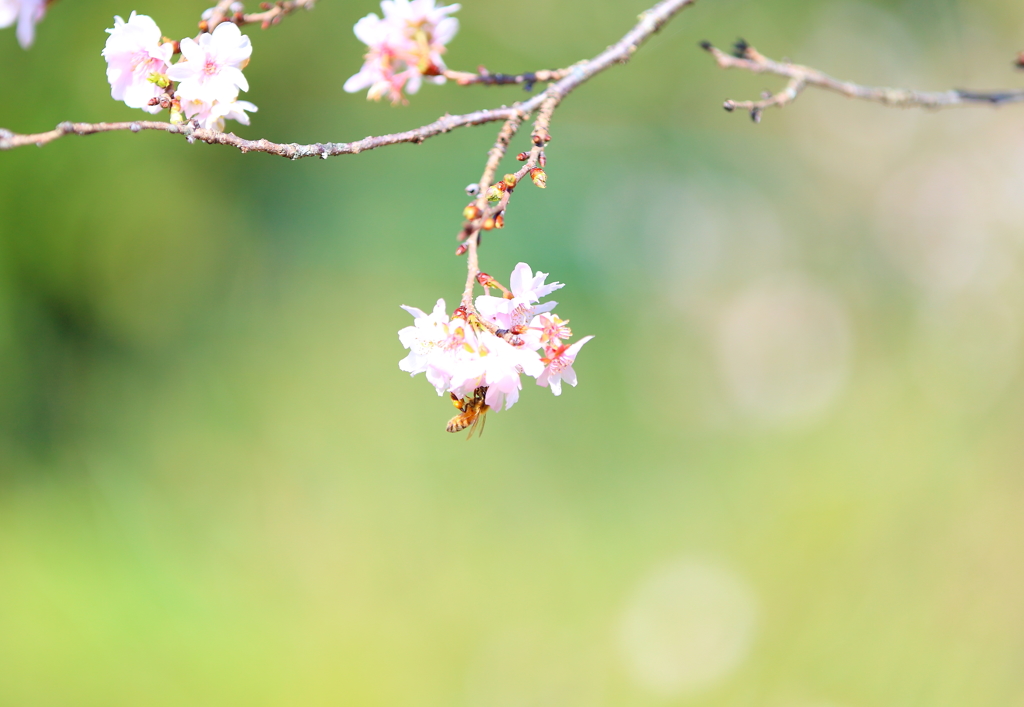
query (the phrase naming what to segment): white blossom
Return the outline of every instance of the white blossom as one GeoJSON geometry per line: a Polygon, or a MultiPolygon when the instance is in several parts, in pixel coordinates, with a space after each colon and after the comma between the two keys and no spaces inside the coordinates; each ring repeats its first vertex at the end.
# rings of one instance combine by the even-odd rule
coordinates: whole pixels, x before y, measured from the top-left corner
{"type": "Polygon", "coordinates": [[[149,16],[136,14],[133,10],[127,22],[117,15],[114,19],[114,27],[106,30],[110,35],[102,52],[107,62],[107,77],[111,87],[111,94],[114,99],[124,101],[129,107],[142,109],[153,115],[162,109],[159,105],[149,106],[149,100],[165,93],[164,86],[168,85],[167,70],[173,54],[173,46],[169,43],[161,43],[162,34],[158,26],[149,16]]]}
{"type": "Polygon", "coordinates": [[[200,36],[198,42],[190,38],[183,39],[180,43],[182,59],[169,69],[168,76],[179,83],[176,91],[185,100],[200,100],[211,104],[215,101],[229,103],[236,99],[239,90],[247,91],[249,87],[242,70],[248,62],[252,52],[251,41],[232,23],[225,22],[218,25],[212,33],[205,33],[200,36]]]}
{"type": "Polygon", "coordinates": [[[223,131],[225,118],[230,118],[247,125],[250,121],[245,111],[254,112],[258,109],[252,103],[238,100],[239,90],[248,90],[248,83],[242,71],[247,64],[252,52],[251,42],[233,23],[225,22],[218,25],[213,32],[201,34],[198,41],[188,38],[182,40],[180,44],[182,59],[168,69],[167,74],[170,79],[178,82],[176,93],[186,118],[198,121],[202,127],[223,131]]]}
{"type": "Polygon", "coordinates": [[[484,329],[477,337],[476,349],[469,365],[462,367],[452,378],[450,391],[461,397],[471,395],[476,388],[487,387],[486,402],[493,411],[500,411],[504,406],[509,408],[517,402],[522,387],[520,373],[535,377],[543,372],[544,366],[538,353],[521,345],[515,346],[484,329]]]}
{"type": "Polygon", "coordinates": [[[17,22],[16,36],[22,48],[27,49],[33,44],[35,36],[35,25],[43,19],[46,9],[46,0],[0,0],[0,28],[5,28],[17,22]]]}

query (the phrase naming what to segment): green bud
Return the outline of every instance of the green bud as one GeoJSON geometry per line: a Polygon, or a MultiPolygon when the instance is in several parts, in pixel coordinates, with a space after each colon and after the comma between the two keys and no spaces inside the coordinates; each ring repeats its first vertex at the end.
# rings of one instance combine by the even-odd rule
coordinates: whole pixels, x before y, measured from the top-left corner
{"type": "Polygon", "coordinates": [[[149,75],[147,80],[150,82],[155,84],[161,88],[166,88],[170,86],[171,82],[167,75],[154,72],[149,75]]]}

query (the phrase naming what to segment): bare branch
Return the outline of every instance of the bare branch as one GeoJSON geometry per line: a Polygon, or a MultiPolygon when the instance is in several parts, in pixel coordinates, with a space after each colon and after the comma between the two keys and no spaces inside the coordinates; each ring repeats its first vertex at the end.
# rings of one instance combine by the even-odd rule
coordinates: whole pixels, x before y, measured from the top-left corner
{"type": "Polygon", "coordinates": [[[104,132],[154,130],[183,135],[191,142],[200,141],[210,144],[234,146],[242,152],[261,152],[294,159],[354,154],[384,146],[402,143],[417,143],[460,127],[509,120],[518,116],[525,120],[536,111],[548,97],[557,94],[559,101],[583,83],[617,63],[625,63],[642,44],[676,14],[686,7],[694,4],[697,0],[663,0],[651,9],[641,14],[637,25],[619,41],[591,60],[581,62],[566,70],[567,74],[549,87],[547,91],[522,103],[455,116],[446,115],[427,125],[400,133],[368,137],[351,143],[279,144],[264,139],[247,140],[230,133],[201,128],[189,123],[177,124],[148,121],[109,123],[61,123],[56,129],[42,133],[23,135],[0,128],[0,151],[27,145],[42,145],[67,135],[85,135],[104,132]]]}
{"type": "Polygon", "coordinates": [[[197,127],[192,123],[174,124],[165,122],[143,121],[108,123],[62,123],[53,130],[39,134],[19,135],[0,128],[0,151],[27,145],[43,145],[66,135],[88,135],[102,132],[156,130],[185,136],[189,142],[201,141],[206,143],[234,146],[242,152],[263,152],[292,159],[317,156],[323,158],[346,154],[355,154],[387,145],[403,143],[419,143],[429,138],[461,127],[505,120],[520,113],[520,109],[506,107],[455,116],[447,115],[427,125],[406,132],[370,137],[350,143],[281,144],[262,139],[253,141],[241,138],[233,134],[197,127]]]}
{"type": "Polygon", "coordinates": [[[274,2],[260,2],[262,11],[254,13],[232,12],[231,7],[235,0],[220,0],[215,6],[209,19],[200,23],[200,29],[205,32],[212,32],[218,24],[228,21],[240,26],[260,23],[263,29],[279,22],[283,17],[300,9],[312,9],[315,0],[278,0],[274,2]]]}
{"type": "MultiPolygon", "coordinates": [[[[546,177],[542,169],[546,161],[544,150],[551,138],[550,127],[553,114],[564,98],[580,84],[616,63],[625,63],[642,44],[673,16],[697,0],[664,0],[640,15],[640,22],[617,43],[589,62],[581,62],[566,70],[564,77],[549,85],[544,93],[519,106],[523,115],[510,118],[501,129],[494,147],[489,152],[485,168],[477,189],[478,197],[465,210],[466,220],[458,238],[466,242],[457,248],[456,255],[467,254],[467,278],[461,301],[463,307],[479,325],[490,329],[494,327],[477,316],[473,302],[473,292],[476,284],[482,284],[487,293],[486,277],[481,274],[479,263],[480,236],[482,231],[502,227],[505,212],[513,191],[528,174],[538,186],[546,186],[546,177]],[[531,136],[532,147],[529,153],[520,153],[519,158],[527,163],[492,186],[498,168],[511,140],[524,120],[535,110],[537,114],[531,136]],[[491,190],[498,203],[490,205],[491,190]],[[539,180],[533,178],[537,172],[539,180]]],[[[501,335],[501,331],[493,330],[495,334],[501,335]]]]}
{"type": "Polygon", "coordinates": [[[771,107],[782,107],[794,101],[806,87],[813,86],[835,92],[845,96],[878,103],[886,106],[906,108],[916,107],[936,110],[953,107],[984,104],[997,105],[1024,101],[1024,89],[1017,89],[983,92],[954,89],[940,92],[927,92],[898,88],[864,86],[834,78],[820,71],[806,66],[769,59],[741,39],[735,46],[735,54],[729,55],[707,42],[700,45],[713,56],[720,67],[725,69],[736,68],[759,74],[768,73],[791,79],[784,90],[774,94],[768,93],[759,101],[725,101],[724,108],[728,111],[739,109],[749,111],[753,120],[758,123],[763,109],[771,107]]]}
{"type": "Polygon", "coordinates": [[[485,67],[481,66],[476,73],[447,70],[443,71],[444,76],[462,86],[480,84],[488,86],[499,85],[523,85],[525,90],[532,91],[535,84],[556,81],[567,76],[571,69],[544,70],[513,75],[489,72],[485,67]]]}

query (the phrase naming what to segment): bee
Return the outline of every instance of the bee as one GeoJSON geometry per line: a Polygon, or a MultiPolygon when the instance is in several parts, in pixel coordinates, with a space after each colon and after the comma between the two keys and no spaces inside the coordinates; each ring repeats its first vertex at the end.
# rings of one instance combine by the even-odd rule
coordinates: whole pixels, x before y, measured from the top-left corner
{"type": "Polygon", "coordinates": [[[471,396],[464,399],[457,398],[454,393],[450,393],[454,406],[461,412],[449,420],[446,430],[452,433],[458,432],[469,427],[470,429],[467,440],[472,436],[478,425],[482,435],[485,417],[489,407],[485,402],[487,387],[478,387],[471,396]]]}

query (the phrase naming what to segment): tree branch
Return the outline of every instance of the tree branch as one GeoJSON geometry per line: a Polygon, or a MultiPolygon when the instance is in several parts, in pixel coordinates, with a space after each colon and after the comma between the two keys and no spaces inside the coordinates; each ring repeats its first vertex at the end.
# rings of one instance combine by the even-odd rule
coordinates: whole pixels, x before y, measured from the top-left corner
{"type": "MultiPolygon", "coordinates": [[[[184,135],[190,143],[198,140],[210,144],[231,145],[243,152],[262,152],[295,160],[314,156],[324,158],[346,154],[354,154],[384,146],[402,143],[417,143],[460,127],[508,120],[521,115],[524,121],[537,110],[553,90],[560,96],[559,101],[583,83],[617,63],[625,63],[639,47],[677,13],[697,0],[664,0],[641,14],[637,25],[619,41],[591,60],[581,62],[566,70],[567,74],[549,87],[548,91],[521,103],[454,116],[446,115],[427,125],[400,133],[368,137],[351,143],[280,144],[265,139],[246,140],[231,133],[199,128],[190,123],[178,124],[149,121],[106,123],[62,123],[53,130],[35,134],[17,134],[0,127],[0,151],[27,145],[43,145],[67,135],[87,135],[101,132],[155,130],[184,135]]],[[[304,0],[293,0],[296,5],[304,0]]]]}
{"type": "Polygon", "coordinates": [[[513,75],[489,72],[485,67],[480,66],[477,73],[448,70],[443,72],[444,76],[462,86],[480,84],[488,86],[499,85],[523,85],[525,90],[532,91],[535,84],[556,81],[567,76],[571,69],[544,70],[513,75]]]}
{"type": "Polygon", "coordinates": [[[1024,101],[1024,89],[1017,89],[983,92],[954,89],[940,92],[927,92],[898,88],[864,86],[834,78],[813,68],[787,62],[778,62],[764,56],[753,47],[741,40],[736,43],[734,55],[727,54],[707,42],[702,42],[701,47],[710,53],[722,69],[738,68],[759,74],[767,73],[789,78],[787,86],[776,94],[766,93],[761,101],[725,101],[724,108],[728,111],[739,109],[749,111],[754,122],[759,122],[763,110],[772,107],[782,107],[794,101],[806,87],[812,86],[828,90],[849,97],[878,103],[889,107],[939,109],[980,104],[997,105],[1024,101]]]}
{"type": "Polygon", "coordinates": [[[505,212],[514,189],[529,175],[535,184],[542,187],[546,186],[546,176],[543,170],[546,160],[544,149],[551,139],[550,128],[553,113],[568,94],[590,78],[617,63],[625,63],[642,44],[676,14],[697,0],[664,0],[639,16],[639,23],[618,42],[590,61],[584,61],[557,73],[565,75],[549,85],[543,93],[518,106],[519,114],[510,116],[499,132],[495,145],[490,150],[482,177],[476,188],[477,198],[463,211],[467,219],[457,239],[465,242],[457,248],[456,255],[467,254],[467,278],[461,301],[462,306],[477,324],[490,329],[493,325],[483,321],[475,312],[473,294],[476,284],[482,284],[487,292],[489,276],[481,274],[478,255],[481,231],[503,227],[505,212]],[[518,159],[526,162],[520,169],[492,185],[511,140],[521,125],[535,111],[536,115],[531,136],[532,147],[529,153],[520,153],[518,159]]]}
{"type": "Polygon", "coordinates": [[[263,29],[279,22],[283,17],[300,9],[312,9],[315,0],[276,0],[276,2],[264,2],[260,3],[262,11],[256,13],[232,12],[231,7],[236,0],[220,0],[213,9],[210,19],[200,22],[200,29],[205,32],[212,32],[220,22],[228,21],[240,26],[260,23],[263,29]]]}

